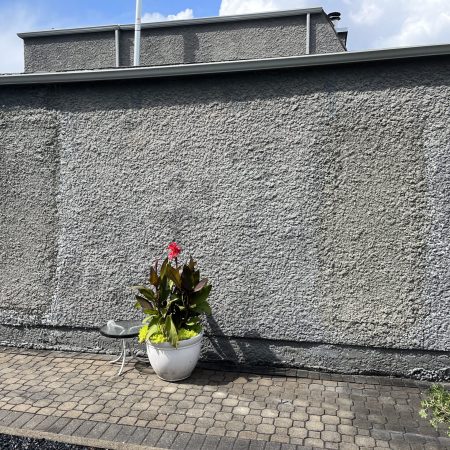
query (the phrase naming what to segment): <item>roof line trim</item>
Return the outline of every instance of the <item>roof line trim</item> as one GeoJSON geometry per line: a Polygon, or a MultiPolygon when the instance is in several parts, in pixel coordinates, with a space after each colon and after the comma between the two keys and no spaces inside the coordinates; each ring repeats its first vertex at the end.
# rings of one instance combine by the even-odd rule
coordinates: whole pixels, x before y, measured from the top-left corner
{"type": "Polygon", "coordinates": [[[303,68],[323,66],[333,66],[360,63],[440,56],[450,56],[450,44],[439,45],[372,50],[360,52],[346,52],[266,59],[244,60],[205,63],[144,67],[117,68],[105,69],[43,73],[32,73],[0,75],[0,85],[58,84],[65,83],[157,78],[219,74],[280,69],[303,68]]]}
{"type": "MultiPolygon", "coordinates": [[[[224,16],[218,16],[180,20],[158,22],[142,23],[142,29],[161,28],[166,28],[184,26],[198,25],[214,23],[220,23],[235,22],[259,19],[265,19],[278,18],[301,15],[305,15],[309,13],[314,14],[324,13],[323,8],[319,7],[314,8],[290,10],[274,11],[259,13],[224,16]]],[[[124,30],[134,30],[134,24],[126,24],[124,25],[112,25],[92,27],[88,27],[65,29],[55,29],[29,32],[17,33],[17,36],[23,39],[35,37],[40,37],[58,35],[78,34],[113,31],[117,29],[124,30]]]]}

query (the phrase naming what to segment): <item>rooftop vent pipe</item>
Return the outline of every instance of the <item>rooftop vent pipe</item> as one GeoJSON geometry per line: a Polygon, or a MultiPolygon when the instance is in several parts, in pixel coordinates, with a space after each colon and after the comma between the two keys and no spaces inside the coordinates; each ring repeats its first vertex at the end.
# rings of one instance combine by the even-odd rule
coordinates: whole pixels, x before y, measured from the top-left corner
{"type": "Polygon", "coordinates": [[[134,66],[140,66],[140,55],[141,33],[141,22],[142,4],[142,0],[136,0],[136,13],[135,26],[134,49],[134,66]]]}
{"type": "Polygon", "coordinates": [[[339,12],[332,12],[328,14],[328,18],[333,22],[334,26],[336,24],[334,23],[341,20],[341,13],[339,12]]]}

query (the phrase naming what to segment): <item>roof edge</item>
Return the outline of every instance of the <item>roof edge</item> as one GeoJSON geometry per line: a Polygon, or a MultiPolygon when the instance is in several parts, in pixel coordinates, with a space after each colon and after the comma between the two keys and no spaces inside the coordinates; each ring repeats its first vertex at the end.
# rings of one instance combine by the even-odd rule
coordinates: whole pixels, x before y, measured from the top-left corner
{"type": "Polygon", "coordinates": [[[144,67],[117,68],[75,71],[40,73],[29,73],[0,75],[0,85],[58,84],[66,83],[104,81],[188,76],[220,74],[280,69],[303,68],[323,66],[330,66],[396,60],[437,56],[450,56],[450,44],[397,48],[356,52],[345,52],[265,59],[243,60],[205,63],[144,67]]]}
{"type": "MultiPolygon", "coordinates": [[[[154,22],[142,23],[141,29],[159,28],[197,25],[215,23],[237,22],[258,19],[266,19],[286,17],[300,15],[325,13],[322,7],[313,7],[315,8],[274,11],[259,13],[223,16],[217,16],[198,18],[183,20],[171,20],[159,22],[154,22]]],[[[126,24],[122,25],[111,25],[90,27],[86,27],[63,29],[56,29],[37,31],[17,33],[17,36],[23,39],[37,37],[60,35],[89,33],[113,31],[117,29],[126,30],[134,30],[134,24],[126,24]]]]}

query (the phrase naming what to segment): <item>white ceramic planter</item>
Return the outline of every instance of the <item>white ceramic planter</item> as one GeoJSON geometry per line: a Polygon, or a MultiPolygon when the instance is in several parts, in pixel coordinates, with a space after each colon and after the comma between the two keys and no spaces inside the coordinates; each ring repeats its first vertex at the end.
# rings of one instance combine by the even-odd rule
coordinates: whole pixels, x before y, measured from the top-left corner
{"type": "Polygon", "coordinates": [[[158,377],[166,381],[179,381],[188,378],[194,369],[199,359],[202,342],[203,330],[200,334],[187,340],[179,341],[178,348],[174,348],[170,343],[153,344],[147,340],[147,351],[149,360],[152,367],[158,377]]]}

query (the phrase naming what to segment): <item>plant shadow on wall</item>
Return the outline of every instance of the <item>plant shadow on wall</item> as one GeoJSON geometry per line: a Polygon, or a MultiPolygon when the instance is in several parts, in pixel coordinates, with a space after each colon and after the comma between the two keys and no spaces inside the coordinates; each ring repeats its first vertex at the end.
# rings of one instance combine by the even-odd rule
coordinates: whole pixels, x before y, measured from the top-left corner
{"type": "Polygon", "coordinates": [[[205,351],[206,361],[224,363],[232,367],[240,368],[245,367],[247,362],[252,361],[247,368],[258,366],[266,368],[272,367],[283,366],[283,362],[276,353],[275,354],[270,345],[274,342],[268,340],[261,336],[259,332],[255,330],[246,331],[242,336],[230,338],[224,334],[216,320],[211,316],[207,316],[206,320],[211,331],[207,334],[212,350],[205,351]],[[234,342],[235,346],[232,345],[230,341],[234,342]]]}

